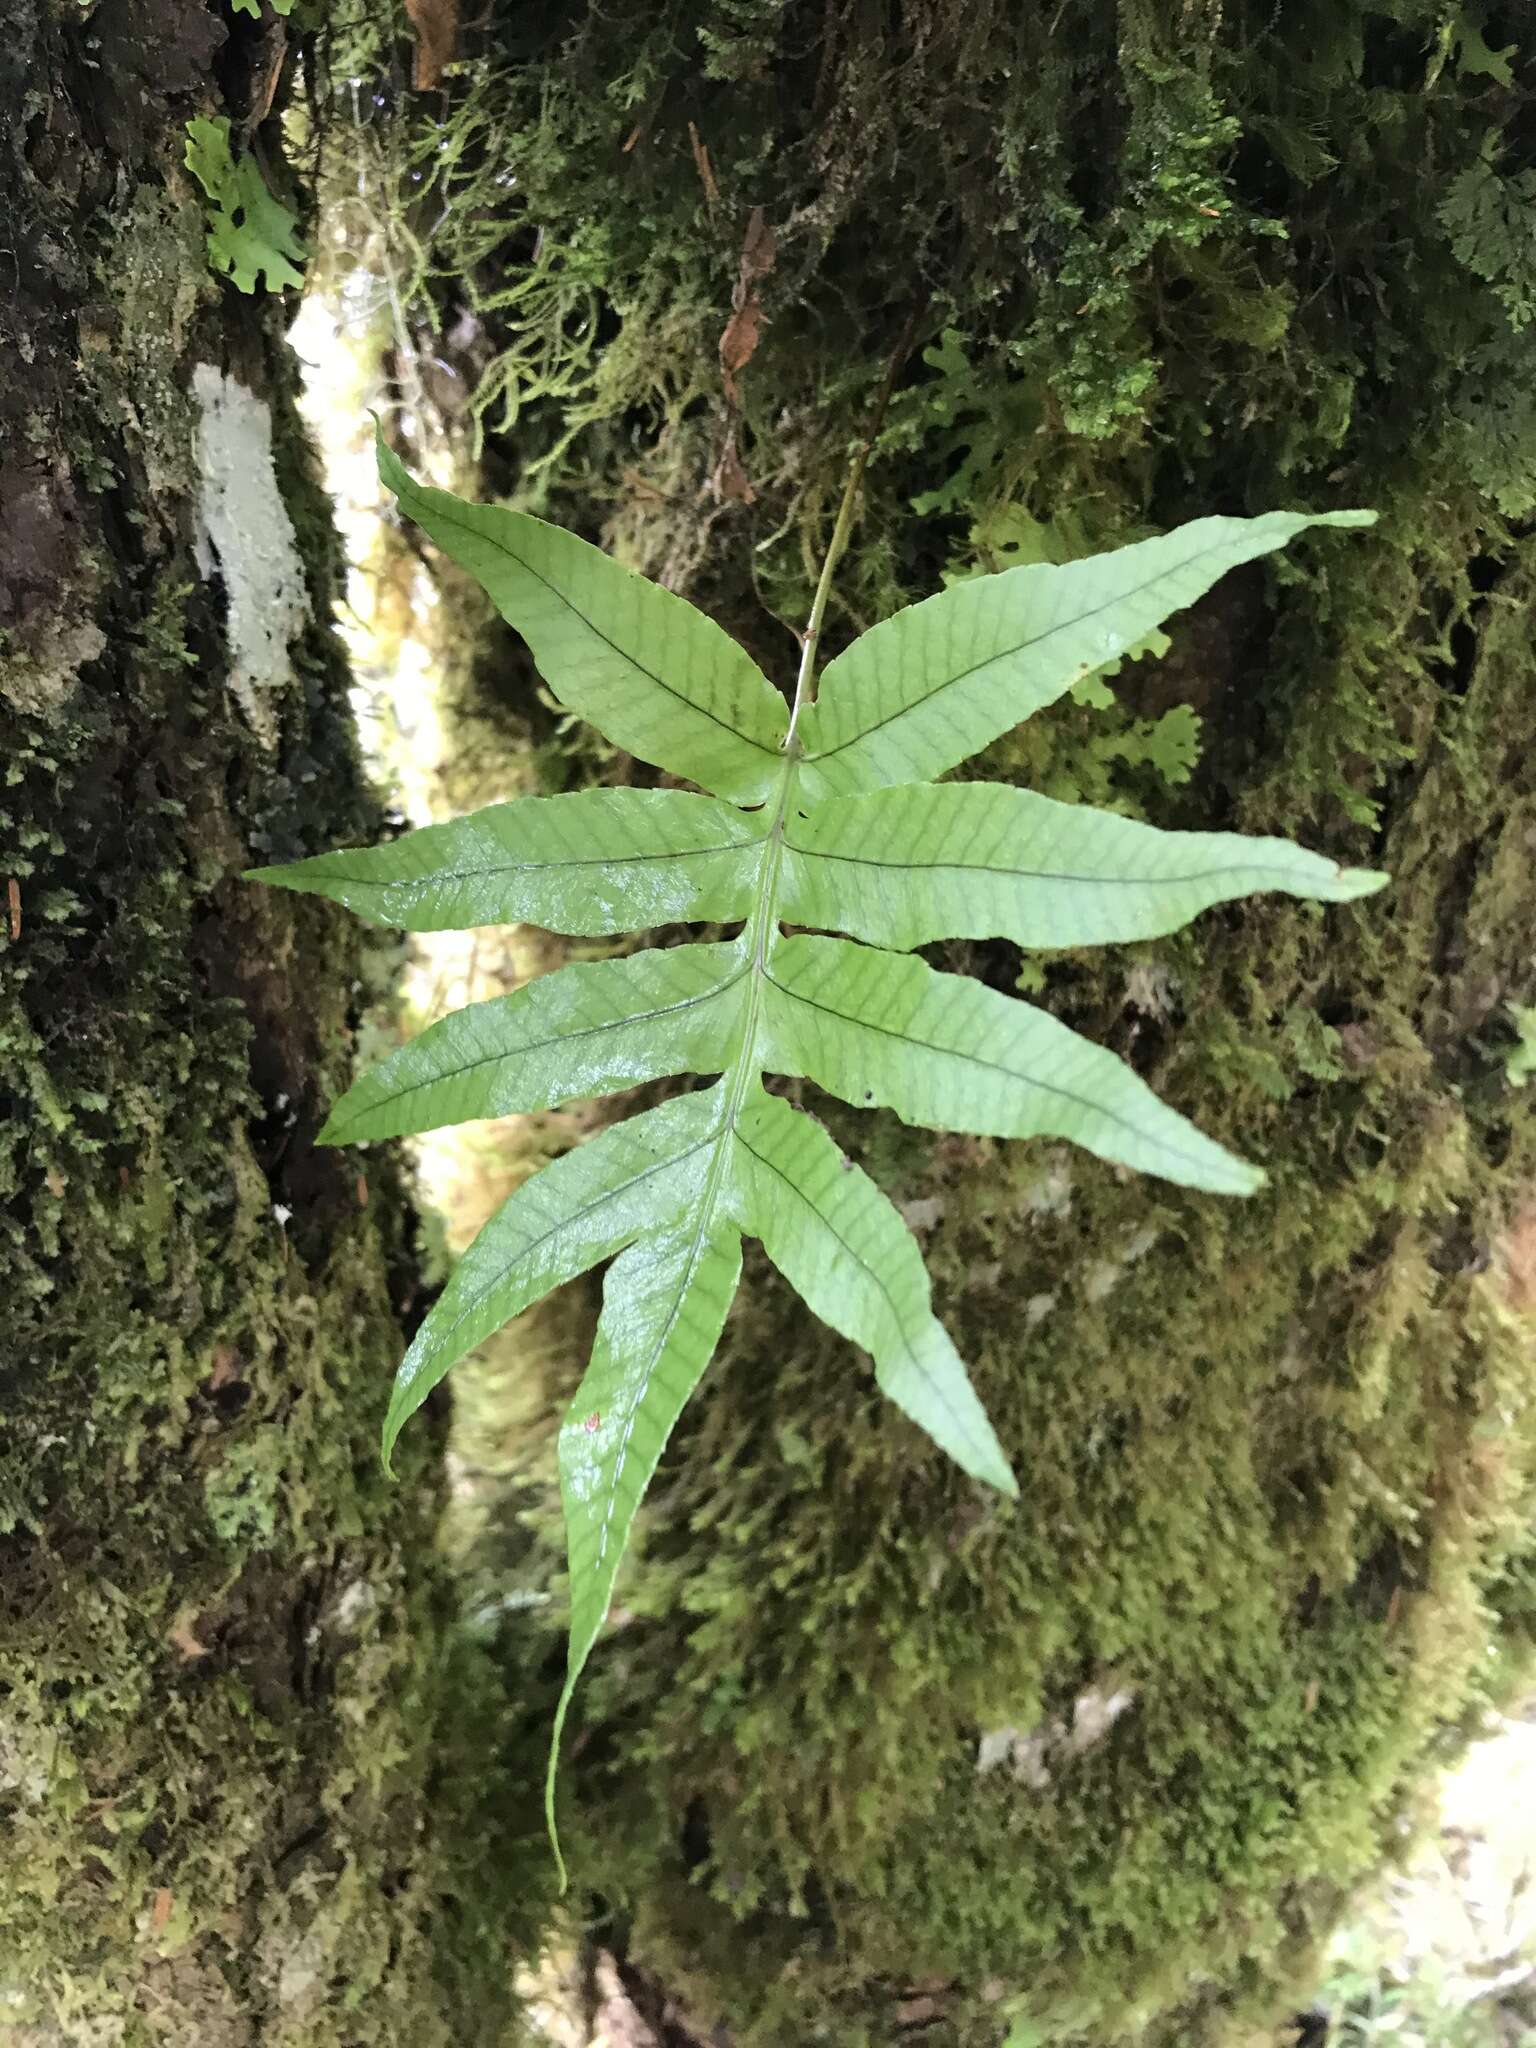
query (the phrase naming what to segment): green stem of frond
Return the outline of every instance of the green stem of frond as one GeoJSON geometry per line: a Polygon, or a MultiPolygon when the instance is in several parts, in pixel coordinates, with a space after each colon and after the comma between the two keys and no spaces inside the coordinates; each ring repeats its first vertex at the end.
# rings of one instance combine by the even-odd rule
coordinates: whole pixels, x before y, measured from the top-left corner
{"type": "Polygon", "coordinates": [[[814,702],[816,653],[834,572],[850,538],[855,510],[867,463],[883,422],[899,373],[911,346],[927,303],[926,298],[913,312],[893,352],[865,434],[855,454],[816,587],[808,620],[801,642],[801,656],[791,714],[783,745],[785,752],[793,757],[797,751],[797,725],[803,707],[814,702]]]}
{"type": "Polygon", "coordinates": [[[801,655],[789,725],[783,744],[786,752],[793,756],[798,749],[797,726],[802,709],[814,700],[816,650],[830,592],[834,572],[851,532],[856,501],[872,443],[868,438],[859,449],[853,463],[815,591],[807,624],[801,638],[801,655]]]}

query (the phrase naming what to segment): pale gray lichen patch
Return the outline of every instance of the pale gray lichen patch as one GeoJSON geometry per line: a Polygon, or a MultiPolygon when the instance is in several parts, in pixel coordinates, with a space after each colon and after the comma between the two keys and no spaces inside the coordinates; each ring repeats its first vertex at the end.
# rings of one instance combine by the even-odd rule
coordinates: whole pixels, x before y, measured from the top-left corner
{"type": "Polygon", "coordinates": [[[276,697],[291,675],[289,643],[309,618],[309,604],[295,532],[280,493],[274,464],[270,407],[213,365],[202,363],[193,370],[193,389],[201,412],[197,439],[200,480],[197,562],[204,576],[219,573],[227,595],[230,686],[256,734],[270,744],[276,737],[276,697]]]}
{"type": "Polygon", "coordinates": [[[1087,1689],[1074,1700],[1070,1725],[1063,1719],[1051,1720],[1028,1732],[1009,1725],[984,1732],[979,1739],[976,1763],[978,1775],[1006,1766],[1019,1781],[1038,1791],[1050,1787],[1053,1770],[1098,1744],[1135,1702],[1135,1691],[1110,1683],[1087,1689]]]}

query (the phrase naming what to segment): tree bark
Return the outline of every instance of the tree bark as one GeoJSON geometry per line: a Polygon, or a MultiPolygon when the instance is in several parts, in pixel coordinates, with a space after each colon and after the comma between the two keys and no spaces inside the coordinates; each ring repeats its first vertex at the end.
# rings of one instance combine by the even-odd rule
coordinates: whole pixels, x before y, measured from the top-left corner
{"type": "Polygon", "coordinates": [[[409,165],[440,163],[411,219],[446,274],[432,351],[451,351],[486,440],[488,486],[580,528],[696,598],[783,676],[852,447],[901,329],[921,329],[874,463],[828,646],[953,574],[1093,551],[1202,513],[1371,504],[1382,523],[1235,576],[1174,626],[1169,657],[1123,667],[1111,707],[1063,706],[993,748],[985,771],[1171,824],[1276,831],[1393,872],[1390,894],[1327,914],[1263,899],[1151,945],[1024,962],[1004,948],[951,948],[948,960],[1035,998],[1129,1057],[1179,1109],[1271,1170],[1270,1191],[1239,1206],[1124,1177],[1074,1152],[934,1137],[823,1104],[842,1144],[909,1208],[952,1329],[1024,1478],[1017,1512],[990,1510],[869,1388],[860,1360],[808,1321],[760,1261],[658,1479],[637,1564],[585,1695],[578,1864],[609,1900],[629,1955],[742,2040],[934,2041],[1211,2040],[1285,1996],[1355,1876],[1391,1846],[1406,1792],[1529,1648],[1531,1122],[1510,1056],[1532,982],[1536,392],[1529,349],[1530,63],[1513,10],[1322,4],[823,7],[621,2],[494,22],[442,101],[403,116],[409,165]]]}
{"type": "Polygon", "coordinates": [[[239,870],[379,828],[348,714],[346,665],[328,620],[339,566],[330,518],[298,421],[280,297],[243,295],[209,274],[202,197],[182,166],[188,119],[226,114],[278,193],[291,197],[271,106],[293,28],[176,0],[111,0],[95,9],[17,0],[0,47],[3,261],[0,522],[0,1230],[5,1248],[4,1441],[0,1448],[0,2012],[16,2043],[419,2044],[506,2039],[511,1966],[547,1879],[518,1843],[532,1821],[495,1756],[496,1673],[456,1637],[452,1591],[432,1546],[440,1492],[427,1448],[389,1485],[375,1453],[384,1395],[415,1294],[412,1211],[388,1162],[352,1165],[310,1144],[383,964],[336,921],[240,882],[239,870]]]}

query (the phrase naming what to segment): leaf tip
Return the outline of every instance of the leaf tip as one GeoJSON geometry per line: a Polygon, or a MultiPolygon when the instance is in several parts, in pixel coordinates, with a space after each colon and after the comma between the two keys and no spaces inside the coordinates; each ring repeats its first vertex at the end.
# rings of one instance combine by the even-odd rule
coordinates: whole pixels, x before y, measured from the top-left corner
{"type": "Polygon", "coordinates": [[[1373,870],[1341,867],[1337,873],[1336,884],[1339,901],[1354,901],[1376,893],[1388,885],[1392,878],[1388,872],[1373,870]]]}
{"type": "Polygon", "coordinates": [[[1376,524],[1379,516],[1375,509],[1351,508],[1320,515],[1316,522],[1338,528],[1367,528],[1376,524]]]}
{"type": "Polygon", "coordinates": [[[412,486],[413,480],[399,457],[386,441],[382,420],[377,413],[373,413],[376,464],[379,477],[384,486],[398,499],[412,486]]]}

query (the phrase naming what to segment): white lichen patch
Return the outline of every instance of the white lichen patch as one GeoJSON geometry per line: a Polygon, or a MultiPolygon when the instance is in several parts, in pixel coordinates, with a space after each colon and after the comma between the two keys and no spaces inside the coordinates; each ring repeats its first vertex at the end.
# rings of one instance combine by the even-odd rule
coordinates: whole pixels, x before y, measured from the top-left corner
{"type": "Polygon", "coordinates": [[[193,387],[200,413],[197,441],[200,485],[197,561],[204,576],[219,575],[226,593],[231,688],[257,736],[270,745],[276,738],[276,696],[291,678],[290,641],[309,618],[309,602],[295,533],[276,481],[269,406],[213,365],[203,363],[194,368],[193,387]]]}
{"type": "Polygon", "coordinates": [[[1064,1720],[1051,1720],[1029,1731],[1006,1726],[984,1732],[979,1739],[975,1770],[982,1775],[1004,1767],[1029,1788],[1044,1791],[1051,1783],[1054,1769],[1098,1744],[1135,1702],[1136,1693],[1128,1688],[1107,1684],[1086,1690],[1074,1700],[1070,1725],[1064,1720]]]}

